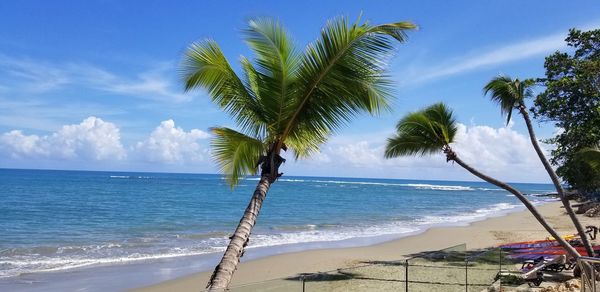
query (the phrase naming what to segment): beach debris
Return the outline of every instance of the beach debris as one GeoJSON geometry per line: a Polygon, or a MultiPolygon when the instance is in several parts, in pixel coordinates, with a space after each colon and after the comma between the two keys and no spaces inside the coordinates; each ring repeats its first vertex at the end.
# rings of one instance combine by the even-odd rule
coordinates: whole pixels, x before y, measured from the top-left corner
{"type": "Polygon", "coordinates": [[[572,279],[565,282],[557,284],[557,285],[547,287],[543,287],[540,291],[541,292],[571,292],[580,291],[581,285],[581,283],[579,279],[572,279]]]}
{"type": "Polygon", "coordinates": [[[595,203],[586,211],[585,211],[584,215],[588,217],[599,217],[600,215],[600,203],[595,203]]]}

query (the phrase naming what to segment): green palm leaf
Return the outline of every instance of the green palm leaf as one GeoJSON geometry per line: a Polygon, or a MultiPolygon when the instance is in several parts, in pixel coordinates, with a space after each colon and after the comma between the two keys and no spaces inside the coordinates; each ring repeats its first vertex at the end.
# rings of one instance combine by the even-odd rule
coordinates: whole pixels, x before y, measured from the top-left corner
{"type": "Polygon", "coordinates": [[[193,43],[186,52],[181,67],[181,72],[185,85],[186,92],[196,88],[203,88],[207,90],[214,103],[233,116],[241,127],[254,133],[261,133],[265,131],[264,126],[264,118],[256,100],[256,93],[246,86],[242,81],[235,73],[226,59],[217,43],[211,40],[207,40],[202,42],[193,43]]]}
{"type": "Polygon", "coordinates": [[[600,150],[596,148],[584,148],[577,153],[578,158],[585,162],[586,163],[595,170],[595,171],[600,173],[600,150]]]}
{"type": "Polygon", "coordinates": [[[214,103],[232,116],[240,128],[239,132],[224,128],[214,128],[213,155],[232,184],[236,184],[241,176],[254,172],[260,155],[279,154],[282,149],[291,151],[296,159],[305,158],[319,151],[319,146],[326,141],[330,134],[341,127],[358,114],[365,112],[376,114],[388,109],[392,97],[391,80],[386,73],[387,63],[395,49],[395,43],[406,41],[406,32],[417,27],[412,23],[402,22],[373,26],[366,23],[350,23],[344,18],[337,18],[328,22],[321,32],[320,38],[308,45],[304,51],[297,50],[287,32],[279,22],[268,18],[258,18],[250,21],[247,29],[243,31],[245,41],[254,53],[254,59],[241,58],[241,79],[233,70],[217,44],[210,40],[194,43],[186,51],[181,68],[186,90],[201,88],[207,90],[214,103]]]}
{"type": "Polygon", "coordinates": [[[272,134],[277,134],[282,126],[281,123],[281,114],[286,103],[292,98],[297,70],[301,55],[295,50],[293,42],[286,31],[279,22],[268,18],[258,18],[250,21],[248,29],[244,31],[245,38],[246,42],[256,55],[256,72],[261,80],[258,98],[262,110],[269,121],[277,121],[271,130],[272,134]]]}
{"type": "Polygon", "coordinates": [[[405,42],[405,31],[416,28],[413,23],[402,22],[376,26],[372,26],[367,23],[361,25],[357,23],[350,25],[346,18],[340,17],[328,22],[321,34],[321,38],[308,46],[300,64],[298,83],[298,96],[286,108],[286,127],[282,136],[295,135],[294,131],[299,128],[318,133],[328,134],[342,126],[358,113],[364,111],[376,114],[389,108],[388,102],[391,97],[391,82],[385,74],[385,68],[394,48],[391,38],[405,42]]]}
{"type": "Polygon", "coordinates": [[[502,75],[494,78],[484,86],[484,95],[490,95],[490,99],[495,102],[500,106],[501,114],[507,116],[507,124],[510,122],[513,109],[517,108],[522,105],[524,106],[524,100],[533,97],[534,93],[532,88],[535,83],[533,79],[527,79],[522,81],[518,79],[512,79],[510,76],[502,75]]]}
{"type": "Polygon", "coordinates": [[[236,185],[243,176],[256,173],[259,158],[265,153],[265,146],[260,140],[243,134],[231,129],[223,127],[218,128],[210,128],[214,136],[211,142],[212,154],[215,160],[219,165],[221,172],[225,174],[231,186],[236,185]]]}
{"type": "Polygon", "coordinates": [[[385,157],[390,158],[415,155],[423,155],[437,153],[453,142],[457,131],[456,122],[452,112],[444,103],[437,103],[419,111],[410,113],[403,117],[396,126],[396,134],[388,138],[385,151],[385,157]]]}

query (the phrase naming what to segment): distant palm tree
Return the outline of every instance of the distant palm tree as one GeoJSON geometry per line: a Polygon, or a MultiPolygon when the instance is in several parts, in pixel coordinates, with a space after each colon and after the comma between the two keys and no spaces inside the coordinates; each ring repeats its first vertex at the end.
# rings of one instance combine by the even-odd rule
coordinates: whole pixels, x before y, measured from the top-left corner
{"type": "Polygon", "coordinates": [[[594,252],[591,244],[588,238],[567,197],[556,173],[545,156],[537,140],[525,103],[525,99],[534,97],[533,88],[535,81],[531,79],[521,80],[512,78],[508,76],[499,76],[494,78],[484,86],[484,93],[490,95],[491,100],[499,104],[502,115],[507,114],[507,124],[509,123],[514,109],[517,109],[525,121],[531,142],[539,158],[552,181],[564,207],[571,220],[576,228],[589,256],[594,256],[594,252]]]}
{"type": "Polygon", "coordinates": [[[474,175],[490,183],[508,191],[517,197],[542,226],[554,237],[569,254],[574,257],[579,257],[579,253],[552,228],[535,207],[522,193],[508,184],[495,179],[484,174],[475,169],[460,159],[457,153],[451,148],[450,144],[453,143],[457,130],[455,119],[451,110],[444,103],[437,103],[419,111],[408,114],[401,119],[397,125],[395,135],[388,138],[385,153],[385,158],[393,158],[405,156],[421,155],[432,154],[441,151],[446,155],[446,160],[455,162],[474,175]]]}
{"type": "Polygon", "coordinates": [[[280,22],[265,18],[251,20],[244,34],[246,42],[255,54],[255,62],[241,57],[241,77],[233,70],[216,42],[207,40],[192,44],[186,51],[181,68],[186,90],[205,88],[215,104],[233,117],[240,130],[223,127],[213,127],[212,153],[231,186],[235,186],[243,176],[256,173],[257,167],[261,168],[261,176],[253,196],[242,217],[220,262],[217,266],[207,286],[211,290],[223,290],[227,288],[246,245],[268,190],[281,174],[278,169],[285,160],[280,155],[282,150],[291,150],[296,159],[305,158],[318,151],[321,144],[326,141],[330,134],[344,125],[359,113],[365,112],[376,114],[389,108],[392,80],[386,76],[387,62],[395,50],[395,40],[401,43],[406,40],[406,31],[417,27],[408,21],[373,26],[367,23],[349,23],[346,18],[340,17],[327,22],[318,39],[311,43],[302,51],[297,49],[280,22]]]}
{"type": "Polygon", "coordinates": [[[577,153],[578,158],[582,159],[583,161],[589,165],[592,169],[598,173],[600,173],[600,148],[595,148],[589,147],[581,150],[577,153]]]}

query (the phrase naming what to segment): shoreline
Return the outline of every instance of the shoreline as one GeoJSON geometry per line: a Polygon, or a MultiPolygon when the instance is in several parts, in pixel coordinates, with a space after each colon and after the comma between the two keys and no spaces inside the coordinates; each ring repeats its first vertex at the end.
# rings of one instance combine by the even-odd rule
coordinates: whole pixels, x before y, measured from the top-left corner
{"type": "MultiPolygon", "coordinates": [[[[215,178],[202,176],[193,177],[181,176],[150,177],[135,175],[132,180],[123,180],[125,176],[101,175],[78,173],[70,183],[83,186],[91,184],[119,186],[107,195],[94,196],[98,206],[110,206],[111,214],[80,212],[78,200],[68,200],[78,196],[76,192],[68,191],[54,199],[58,203],[66,199],[75,204],[60,204],[50,209],[62,212],[65,224],[44,224],[43,216],[20,219],[26,222],[38,222],[39,242],[63,240],[64,244],[46,246],[24,238],[17,232],[9,233],[16,246],[20,244],[32,244],[41,251],[28,258],[30,250],[21,247],[5,256],[7,266],[0,279],[0,290],[15,291],[61,291],[83,289],[90,291],[123,290],[147,286],[199,272],[210,272],[219,260],[227,240],[227,233],[223,231],[223,221],[237,219],[230,215],[231,206],[245,200],[246,191],[242,190],[212,202],[209,194],[224,195],[221,191],[214,188],[215,178]],[[92,238],[71,245],[69,232],[79,232],[83,226],[90,234],[109,229],[70,218],[98,215],[101,221],[120,227],[113,236],[92,238]],[[183,185],[182,189],[165,199],[160,190],[172,184],[183,185]],[[141,189],[114,206],[115,199],[120,198],[121,185],[124,190],[141,189]],[[142,205],[131,210],[131,204],[142,199],[139,194],[147,192],[152,196],[144,196],[142,205]],[[158,216],[149,220],[139,214],[154,212],[158,216]],[[199,214],[204,202],[210,202],[211,208],[199,214]],[[182,183],[193,178],[194,184],[182,183]],[[169,222],[166,230],[161,222],[169,222]],[[174,204],[179,201],[190,204],[174,204]]],[[[271,209],[256,230],[243,262],[276,255],[312,250],[336,249],[370,246],[422,233],[431,228],[459,226],[524,209],[511,196],[484,183],[462,183],[441,184],[407,180],[339,180],[328,178],[292,178],[281,183],[281,188],[271,201],[271,209]],[[323,200],[306,201],[288,194],[323,192],[323,200]],[[298,208],[299,213],[290,218],[288,208],[298,208]],[[375,198],[369,192],[381,192],[375,198]],[[364,203],[356,205],[357,199],[364,203]]],[[[550,185],[522,184],[522,188],[532,193],[532,200],[540,204],[549,203],[549,198],[534,198],[550,185]]],[[[49,173],[40,182],[59,181],[63,174],[49,173]]],[[[27,202],[34,207],[35,200],[27,202]]],[[[39,187],[46,190],[43,182],[39,187]]],[[[15,188],[23,184],[15,183],[15,188]]]]}
{"type": "MultiPolygon", "coordinates": [[[[465,243],[469,250],[485,248],[508,242],[543,239],[549,236],[546,232],[527,210],[521,210],[502,214],[492,215],[482,220],[476,221],[461,225],[431,227],[421,232],[404,237],[366,246],[316,249],[284,253],[253,259],[243,259],[234,275],[231,287],[294,276],[303,273],[323,272],[356,265],[363,261],[384,260],[398,260],[410,254],[425,251],[438,250],[452,246],[465,243]]],[[[152,285],[135,289],[135,291],[155,292],[168,291],[194,291],[205,287],[212,270],[202,271],[152,285]]],[[[576,230],[566,218],[560,202],[549,202],[537,207],[555,228],[562,234],[573,234],[576,230]]],[[[590,223],[594,218],[581,217],[583,224],[590,223]]]]}

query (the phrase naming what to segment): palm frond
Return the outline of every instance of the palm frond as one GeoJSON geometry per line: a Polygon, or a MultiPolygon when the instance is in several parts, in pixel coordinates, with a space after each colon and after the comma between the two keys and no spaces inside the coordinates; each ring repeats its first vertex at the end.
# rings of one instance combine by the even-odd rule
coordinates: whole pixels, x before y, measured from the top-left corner
{"type": "Polygon", "coordinates": [[[234,72],[218,45],[213,41],[209,40],[192,44],[186,51],[180,67],[186,90],[201,88],[207,90],[213,102],[233,117],[240,128],[240,132],[226,128],[214,128],[212,144],[214,157],[232,185],[236,184],[240,177],[254,172],[260,157],[266,153],[267,145],[290,149],[296,159],[307,157],[319,151],[319,146],[336,130],[357,114],[365,112],[375,114],[388,109],[392,94],[392,81],[386,73],[387,64],[395,48],[395,43],[406,41],[406,32],[417,27],[408,21],[375,26],[358,22],[351,24],[344,18],[337,18],[328,22],[321,32],[320,38],[308,45],[304,52],[297,51],[287,32],[278,21],[265,18],[251,19],[244,33],[245,40],[254,53],[254,59],[241,58],[241,78],[234,72]]]}
{"type": "Polygon", "coordinates": [[[214,136],[211,142],[212,154],[220,168],[221,172],[225,174],[230,186],[235,186],[239,181],[244,176],[256,173],[258,161],[260,157],[266,153],[264,143],[257,139],[231,129],[223,127],[210,128],[214,136]]]}
{"type": "Polygon", "coordinates": [[[448,145],[453,142],[457,131],[456,122],[452,111],[442,103],[437,103],[419,111],[408,114],[399,121],[396,128],[396,133],[387,140],[386,148],[384,154],[386,158],[391,158],[404,156],[432,154],[442,151],[443,147],[448,145]]]}
{"type": "Polygon", "coordinates": [[[264,118],[258,105],[253,91],[245,86],[241,79],[235,73],[226,59],[217,43],[211,40],[204,41],[191,44],[186,51],[180,68],[186,91],[198,88],[203,88],[207,90],[213,102],[230,114],[244,129],[248,129],[250,132],[257,133],[264,131],[264,124],[260,123],[264,118]]]}
{"type": "Polygon", "coordinates": [[[294,100],[287,105],[284,111],[286,127],[282,137],[287,137],[297,130],[327,134],[338,129],[356,115],[364,111],[374,114],[387,109],[392,96],[391,81],[386,75],[387,62],[395,48],[394,41],[405,41],[405,31],[416,28],[412,23],[404,22],[374,26],[355,23],[350,25],[345,18],[337,18],[328,22],[321,34],[320,38],[308,46],[303,56],[298,73],[298,93],[294,100]]]}
{"type": "Polygon", "coordinates": [[[597,172],[599,172],[600,174],[600,150],[597,148],[584,148],[577,153],[577,157],[582,161],[586,163],[597,172]]]}
{"type": "Polygon", "coordinates": [[[246,42],[253,51],[255,55],[256,71],[264,82],[261,83],[261,93],[258,97],[258,101],[265,115],[267,120],[276,122],[273,126],[275,132],[280,132],[281,124],[281,114],[285,105],[291,98],[290,96],[294,90],[294,83],[301,55],[295,50],[293,41],[287,32],[279,22],[269,18],[257,18],[249,21],[249,28],[244,31],[245,38],[246,42]]]}
{"type": "Polygon", "coordinates": [[[286,146],[293,152],[295,159],[308,158],[313,154],[319,152],[319,146],[326,142],[326,139],[329,135],[329,133],[322,133],[313,131],[309,131],[304,128],[300,128],[288,135],[285,141],[286,146]]]}
{"type": "Polygon", "coordinates": [[[533,79],[528,79],[521,81],[518,79],[513,79],[510,77],[505,75],[501,75],[494,78],[485,85],[483,89],[484,91],[484,95],[490,95],[490,99],[495,102],[500,106],[501,114],[507,116],[507,125],[510,121],[512,116],[512,111],[519,106],[524,104],[524,100],[527,98],[533,97],[533,87],[535,83],[533,79]]]}

